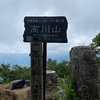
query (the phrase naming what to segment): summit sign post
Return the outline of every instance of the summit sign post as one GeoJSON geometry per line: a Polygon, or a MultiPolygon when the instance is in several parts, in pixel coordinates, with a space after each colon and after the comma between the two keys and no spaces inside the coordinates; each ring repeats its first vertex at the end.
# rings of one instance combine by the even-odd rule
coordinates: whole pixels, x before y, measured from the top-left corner
{"type": "Polygon", "coordinates": [[[29,17],[29,16],[24,18],[24,26],[25,28],[23,36],[23,41],[26,42],[30,42],[31,50],[31,55],[30,53],[31,61],[31,100],[45,100],[45,94],[46,78],[46,63],[47,47],[47,43],[66,43],[68,42],[67,37],[67,33],[68,23],[66,17],[62,16],[45,17],[29,17]]]}
{"type": "Polygon", "coordinates": [[[68,25],[66,18],[67,17],[25,17],[24,20],[25,26],[24,24],[25,29],[23,37],[24,37],[24,42],[39,41],[41,41],[47,43],[67,43],[67,39],[66,32],[68,25]]]}

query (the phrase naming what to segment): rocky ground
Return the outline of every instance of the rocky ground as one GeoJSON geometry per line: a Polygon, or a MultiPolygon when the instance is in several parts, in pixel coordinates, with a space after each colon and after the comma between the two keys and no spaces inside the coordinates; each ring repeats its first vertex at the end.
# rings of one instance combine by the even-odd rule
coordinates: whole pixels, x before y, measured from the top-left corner
{"type": "MultiPolygon", "coordinates": [[[[11,83],[8,83],[10,84],[2,85],[0,87],[0,100],[30,100],[30,86],[24,86],[23,88],[11,90],[11,83]]],[[[50,87],[46,88],[46,100],[51,100],[51,99],[54,94],[55,93],[61,90],[59,87],[60,86],[48,86],[50,87]]]]}
{"type": "MultiPolygon", "coordinates": [[[[9,83],[0,85],[0,100],[30,100],[30,80],[27,80],[26,83],[23,88],[13,89],[12,91],[12,84],[17,81],[18,81],[20,80],[17,80],[13,81],[9,83]]],[[[46,100],[51,100],[51,98],[55,95],[53,94],[58,93],[62,92],[61,89],[57,84],[57,79],[56,74],[47,74],[46,81],[46,98],[45,96],[46,100]]]]}

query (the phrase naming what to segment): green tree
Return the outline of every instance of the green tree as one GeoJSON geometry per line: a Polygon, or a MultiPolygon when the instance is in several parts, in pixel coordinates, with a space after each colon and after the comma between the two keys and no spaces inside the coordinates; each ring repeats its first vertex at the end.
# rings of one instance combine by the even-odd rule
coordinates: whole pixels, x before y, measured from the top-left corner
{"type": "Polygon", "coordinates": [[[62,77],[63,78],[66,74],[66,76],[70,74],[70,69],[69,62],[68,62],[64,60],[57,64],[57,68],[56,66],[56,72],[58,76],[58,77],[62,77]]]}
{"type": "Polygon", "coordinates": [[[30,68],[26,67],[22,67],[18,65],[14,65],[12,68],[11,74],[12,72],[12,78],[10,79],[13,79],[15,75],[15,80],[16,79],[30,79],[30,68]]]}
{"type": "Polygon", "coordinates": [[[52,70],[56,71],[56,72],[59,78],[60,77],[64,77],[65,74],[66,76],[70,74],[70,67],[69,62],[68,62],[64,60],[58,63],[56,60],[48,59],[47,64],[47,68],[48,70],[52,70]]]}
{"type": "Polygon", "coordinates": [[[0,76],[3,80],[5,82],[9,81],[10,69],[10,64],[1,64],[0,67],[0,76]]]}
{"type": "Polygon", "coordinates": [[[48,70],[52,70],[56,71],[57,63],[57,61],[56,60],[52,60],[50,57],[47,62],[47,68],[48,70]]]}
{"type": "Polygon", "coordinates": [[[96,34],[96,37],[92,39],[92,43],[88,46],[93,50],[94,50],[94,51],[96,54],[98,58],[97,60],[100,65],[100,34],[99,32],[97,36],[96,34]]]}
{"type": "Polygon", "coordinates": [[[0,82],[5,82],[3,83],[15,80],[24,79],[30,79],[30,68],[28,67],[23,67],[18,65],[14,65],[11,67],[10,68],[10,64],[1,64],[0,67],[0,82]]]}
{"type": "Polygon", "coordinates": [[[92,43],[89,45],[95,52],[97,54],[100,56],[100,34],[99,32],[97,36],[96,34],[96,37],[92,39],[92,43]]]}
{"type": "Polygon", "coordinates": [[[63,95],[62,95],[55,93],[52,100],[79,100],[79,99],[74,89],[72,80],[70,75],[66,76],[62,77],[64,78],[58,78],[58,83],[59,85],[62,89],[64,91],[63,95]]]}

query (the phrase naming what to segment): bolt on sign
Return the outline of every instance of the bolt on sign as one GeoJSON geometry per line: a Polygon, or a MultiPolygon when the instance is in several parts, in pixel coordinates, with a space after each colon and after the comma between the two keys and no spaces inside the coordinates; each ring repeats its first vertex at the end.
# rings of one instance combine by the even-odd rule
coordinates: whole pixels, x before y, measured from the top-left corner
{"type": "Polygon", "coordinates": [[[58,17],[25,17],[24,20],[25,25],[24,23],[24,25],[25,29],[23,37],[24,37],[24,42],[39,41],[45,42],[46,44],[46,42],[51,43],[67,43],[67,36],[66,32],[67,33],[66,31],[68,27],[68,23],[66,17],[62,16],[58,17]]]}

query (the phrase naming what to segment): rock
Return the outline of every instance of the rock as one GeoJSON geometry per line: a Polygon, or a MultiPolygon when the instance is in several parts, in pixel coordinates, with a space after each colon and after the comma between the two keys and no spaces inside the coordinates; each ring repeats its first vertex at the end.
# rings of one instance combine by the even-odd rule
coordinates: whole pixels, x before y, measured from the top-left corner
{"type": "Polygon", "coordinates": [[[11,90],[11,84],[15,83],[13,82],[17,82],[20,80],[17,80],[13,81],[5,85],[1,86],[3,88],[0,88],[0,100],[26,100],[30,100],[30,87],[25,86],[22,88],[11,90]],[[6,88],[7,88],[7,89],[6,90],[6,88]],[[8,94],[7,95],[7,93],[8,93],[8,94]],[[11,95],[8,95],[9,94],[11,95]],[[9,96],[10,96],[10,97],[9,98],[9,96]],[[7,98],[8,99],[6,99],[6,98],[7,98]],[[13,98],[14,98],[15,99],[13,99],[13,98]]]}
{"type": "Polygon", "coordinates": [[[30,86],[30,82],[32,81],[29,80],[27,80],[25,81],[27,86],[30,86]]]}
{"type": "Polygon", "coordinates": [[[51,95],[46,95],[46,99],[45,97],[46,100],[51,100],[51,95]]]}
{"type": "Polygon", "coordinates": [[[20,81],[21,80],[16,80],[12,81],[9,83],[2,86],[2,88],[7,89],[12,89],[12,84],[20,81]]]}
{"type": "Polygon", "coordinates": [[[16,95],[13,91],[6,89],[0,88],[0,100],[16,100],[16,95]]]}
{"type": "MultiPolygon", "coordinates": [[[[3,90],[8,89],[10,89],[8,90],[12,92],[16,95],[14,95],[15,99],[14,100],[31,100],[30,97],[30,80],[25,80],[26,85],[22,88],[15,89],[11,90],[12,84],[21,81],[19,80],[15,80],[7,84],[2,86],[3,90]]],[[[51,99],[54,94],[55,93],[61,90],[62,89],[58,86],[57,85],[57,76],[55,72],[56,71],[53,71],[49,70],[48,72],[47,70],[46,79],[46,100],[51,100],[51,99]]],[[[9,99],[5,99],[5,97],[3,98],[2,96],[2,99],[0,99],[1,100],[9,100],[9,99]]],[[[3,93],[2,95],[7,95],[3,93]]],[[[14,99],[11,99],[12,100],[14,99]]]]}
{"type": "Polygon", "coordinates": [[[52,85],[56,86],[57,84],[57,76],[56,72],[51,70],[47,70],[46,77],[46,87],[50,86],[48,85],[52,85]]]}
{"type": "Polygon", "coordinates": [[[2,88],[7,89],[11,89],[11,84],[7,84],[3,86],[2,87],[2,88]]]}
{"type": "Polygon", "coordinates": [[[30,87],[24,87],[24,88],[12,90],[13,91],[15,92],[16,96],[16,100],[31,100],[30,97],[30,87]]]}
{"type": "Polygon", "coordinates": [[[98,72],[99,68],[96,61],[96,56],[94,52],[87,46],[76,46],[78,47],[73,47],[70,52],[70,56],[71,68],[71,73],[75,86],[76,91],[78,91],[78,93],[80,100],[99,100],[98,97],[99,99],[98,86],[98,74],[99,76],[98,72]]]}
{"type": "MultiPolygon", "coordinates": [[[[31,100],[30,97],[30,87],[25,87],[21,89],[19,89],[11,90],[15,92],[16,96],[16,100],[31,100]]],[[[49,86],[51,87],[47,87],[50,89],[46,89],[46,100],[51,100],[51,99],[54,94],[55,93],[61,91],[61,89],[56,86],[57,87],[49,86]]]]}

